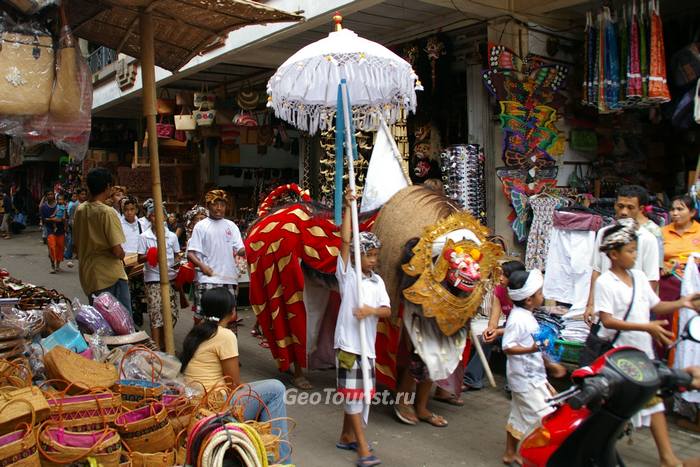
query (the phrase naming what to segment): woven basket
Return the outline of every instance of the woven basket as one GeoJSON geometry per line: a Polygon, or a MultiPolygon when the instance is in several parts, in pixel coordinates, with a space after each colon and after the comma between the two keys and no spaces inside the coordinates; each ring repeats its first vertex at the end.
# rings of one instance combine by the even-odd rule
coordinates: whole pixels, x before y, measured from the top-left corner
{"type": "Polygon", "coordinates": [[[156,381],[156,374],[162,373],[162,361],[153,351],[143,346],[133,346],[124,355],[121,360],[119,371],[119,377],[124,376],[124,364],[127,360],[129,356],[139,352],[144,352],[149,355],[152,365],[152,377],[150,381],[127,379],[121,379],[114,384],[113,390],[121,394],[124,407],[130,410],[138,408],[145,400],[150,399],[160,400],[161,399],[165,389],[163,385],[156,381]],[[159,368],[156,372],[155,362],[159,363],[159,368]]]}
{"type": "Polygon", "coordinates": [[[72,464],[90,457],[95,459],[102,467],[119,467],[122,453],[121,439],[117,431],[110,428],[96,431],[80,433],[70,431],[46,422],[39,428],[38,437],[38,445],[41,456],[41,466],[59,466],[67,464],[72,464]]]}
{"type": "Polygon", "coordinates": [[[23,399],[14,399],[3,404],[0,408],[0,413],[4,412],[7,407],[14,405],[23,405],[27,406],[31,413],[31,420],[29,424],[21,424],[24,426],[16,426],[14,431],[0,436],[0,465],[4,466],[27,467],[40,465],[39,454],[37,448],[34,430],[34,425],[36,421],[35,414],[32,404],[28,401],[23,399]]]}
{"type": "Polygon", "coordinates": [[[168,395],[164,395],[162,401],[165,406],[168,413],[168,418],[175,432],[178,433],[189,426],[191,420],[194,412],[198,404],[199,399],[182,395],[174,397],[168,395]]]}
{"type": "Polygon", "coordinates": [[[185,428],[179,432],[176,436],[175,449],[175,465],[186,465],[187,449],[187,429],[185,428]]]}
{"type": "Polygon", "coordinates": [[[149,453],[133,452],[130,454],[132,465],[134,467],[169,467],[176,465],[175,456],[175,450],[168,450],[170,451],[155,453],[149,453]]]}
{"type": "Polygon", "coordinates": [[[144,453],[157,453],[172,450],[175,444],[175,434],[169,421],[167,411],[162,403],[155,401],[143,407],[126,412],[118,416],[114,423],[122,438],[129,446],[132,451],[144,453]]]}
{"type": "Polygon", "coordinates": [[[118,378],[116,369],[113,365],[106,363],[102,363],[87,359],[61,346],[56,346],[44,356],[44,360],[47,373],[50,378],[67,381],[72,384],[68,393],[73,394],[79,393],[94,387],[112,387],[116,382],[118,378]]]}
{"type": "Polygon", "coordinates": [[[32,384],[32,372],[28,361],[26,358],[22,357],[9,360],[5,359],[0,359],[0,387],[12,387],[19,388],[30,387],[32,384]]]}
{"type": "Polygon", "coordinates": [[[34,416],[37,422],[41,422],[50,415],[50,411],[48,403],[43,394],[38,387],[34,387],[22,388],[0,393],[0,406],[10,401],[21,399],[30,403],[31,409],[24,404],[13,404],[6,407],[0,414],[0,433],[7,433],[10,431],[15,430],[18,423],[29,423],[34,416]]]}
{"type": "Polygon", "coordinates": [[[51,410],[50,419],[58,425],[76,432],[94,431],[102,429],[114,422],[121,410],[122,405],[121,396],[107,389],[96,389],[83,394],[69,396],[64,393],[44,392],[51,410]]]}

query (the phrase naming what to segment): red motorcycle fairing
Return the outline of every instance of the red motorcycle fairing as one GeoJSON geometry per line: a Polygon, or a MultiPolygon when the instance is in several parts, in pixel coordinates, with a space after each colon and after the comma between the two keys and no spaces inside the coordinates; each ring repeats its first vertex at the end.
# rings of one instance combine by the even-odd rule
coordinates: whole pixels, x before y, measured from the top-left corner
{"type": "Polygon", "coordinates": [[[545,466],[552,455],[561,445],[564,441],[591,413],[586,407],[576,410],[567,405],[563,405],[560,409],[544,417],[540,425],[534,429],[523,438],[518,448],[523,458],[523,467],[536,467],[545,466]]]}

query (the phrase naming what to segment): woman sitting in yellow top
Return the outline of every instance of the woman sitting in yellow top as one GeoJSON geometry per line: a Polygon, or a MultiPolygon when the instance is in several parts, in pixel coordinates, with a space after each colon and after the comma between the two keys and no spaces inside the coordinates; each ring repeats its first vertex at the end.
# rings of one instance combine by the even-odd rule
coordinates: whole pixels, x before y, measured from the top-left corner
{"type": "MultiPolygon", "coordinates": [[[[234,298],[227,289],[221,287],[206,291],[202,297],[200,313],[203,318],[202,322],[191,329],[185,339],[181,356],[182,371],[188,382],[199,382],[208,390],[226,379],[234,389],[241,384],[238,358],[239,354],[236,334],[227,327],[233,320],[234,298]]],[[[287,434],[285,395],[285,387],[279,380],[269,379],[245,384],[244,394],[252,393],[253,397],[244,395],[235,399],[245,405],[244,420],[257,419],[261,421],[273,420],[273,433],[282,432],[282,438],[286,440],[287,434]],[[268,408],[262,407],[260,401],[268,408]]],[[[278,462],[285,464],[291,463],[289,444],[282,442],[280,446],[278,462]]]]}

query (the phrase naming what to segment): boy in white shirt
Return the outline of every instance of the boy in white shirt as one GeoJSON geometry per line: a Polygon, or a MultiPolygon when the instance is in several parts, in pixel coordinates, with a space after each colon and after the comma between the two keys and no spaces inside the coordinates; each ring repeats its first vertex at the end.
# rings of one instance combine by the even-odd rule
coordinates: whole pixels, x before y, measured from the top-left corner
{"type": "MultiPolygon", "coordinates": [[[[205,198],[210,217],[201,220],[195,226],[187,245],[187,257],[198,269],[195,280],[196,284],[194,297],[195,317],[196,324],[201,320],[198,313],[202,294],[207,290],[219,287],[224,287],[232,294],[235,303],[239,272],[235,259],[235,255],[244,256],[245,252],[244,245],[239,228],[231,221],[224,218],[228,202],[228,194],[223,190],[212,190],[207,193],[205,198]]],[[[237,317],[234,312],[234,324],[237,317]]]]}
{"type": "Polygon", "coordinates": [[[547,366],[559,375],[565,374],[566,370],[560,365],[546,361],[533,336],[539,332],[539,324],[531,312],[545,303],[542,289],[544,282],[541,272],[536,269],[529,271],[514,271],[509,278],[508,294],[514,305],[508,317],[502,340],[502,348],[507,357],[507,366],[506,373],[512,396],[510,414],[506,426],[507,438],[503,462],[508,465],[514,462],[522,463],[516,451],[518,441],[543,417],[555,410],[545,401],[555,392],[547,380],[547,366]]]}
{"type": "Polygon", "coordinates": [[[345,196],[345,207],[341,229],[342,244],[336,270],[341,299],[340,308],[335,330],[334,345],[336,352],[337,382],[337,391],[345,397],[345,411],[342,432],[336,448],[356,451],[358,455],[357,466],[364,467],[379,465],[381,461],[371,453],[363,429],[364,391],[361,361],[361,338],[366,342],[372,382],[372,394],[374,390],[375,373],[374,368],[376,334],[378,319],[391,316],[390,301],[383,281],[373,270],[377,266],[379,250],[382,246],[377,236],[367,231],[360,234],[361,265],[362,275],[361,288],[362,304],[358,303],[357,277],[353,266],[349,260],[351,256],[351,213],[350,206],[354,196],[348,191],[345,196]],[[365,320],[364,335],[360,335],[360,320],[365,320]]]}
{"type": "MultiPolygon", "coordinates": [[[[659,257],[660,252],[658,242],[655,236],[646,229],[637,227],[637,246],[639,253],[634,268],[644,272],[653,289],[656,290],[660,275],[660,265],[663,261],[659,257]]],[[[628,219],[636,220],[641,214],[643,206],[647,199],[646,192],[640,190],[635,185],[626,185],[619,188],[615,204],[615,216],[617,220],[628,219]]],[[[592,254],[591,265],[593,269],[587,306],[584,316],[586,322],[591,325],[594,318],[594,302],[595,282],[600,275],[610,269],[611,263],[608,257],[600,251],[603,236],[610,227],[606,227],[599,230],[596,235],[595,246],[592,254]]]]}
{"type": "MultiPolygon", "coordinates": [[[[600,337],[612,341],[614,347],[631,346],[643,351],[651,359],[655,358],[652,346],[652,338],[665,345],[669,345],[674,337],[672,333],[664,328],[665,320],[650,321],[650,311],[658,315],[666,315],[680,308],[694,308],[692,302],[693,296],[688,296],[672,302],[662,302],[649,284],[649,280],[643,271],[633,269],[637,259],[637,222],[632,219],[625,219],[610,227],[602,237],[600,249],[611,260],[611,268],[599,276],[595,286],[595,309],[603,326],[599,332],[600,337]]],[[[658,397],[654,397],[632,420],[635,427],[650,426],[657,448],[661,465],[666,466],[682,465],[681,460],[676,457],[670,442],[664,411],[663,401],[658,397]]]]}
{"type": "Polygon", "coordinates": [[[134,197],[130,196],[126,196],[120,201],[121,206],[120,207],[122,214],[120,217],[122,228],[126,241],[121,245],[126,255],[137,253],[139,237],[146,229],[144,230],[139,222],[137,217],[138,203],[134,197]]]}
{"type": "MultiPolygon", "coordinates": [[[[144,263],[144,283],[147,307],[150,320],[151,335],[157,347],[164,351],[164,327],[162,311],[162,303],[159,267],[157,263],[155,267],[150,266],[147,261],[147,253],[150,248],[157,248],[157,241],[155,233],[152,228],[139,235],[138,250],[138,262],[144,263]]],[[[177,274],[174,268],[176,261],[176,255],[180,250],[177,236],[165,227],[166,247],[166,253],[168,265],[168,275],[170,280],[169,297],[172,315],[173,327],[176,323],[179,315],[179,308],[176,298],[176,293],[171,284],[177,274]]],[[[152,227],[155,222],[154,206],[150,205],[147,215],[152,227]]],[[[168,218],[165,212],[163,217],[168,218]]]]}

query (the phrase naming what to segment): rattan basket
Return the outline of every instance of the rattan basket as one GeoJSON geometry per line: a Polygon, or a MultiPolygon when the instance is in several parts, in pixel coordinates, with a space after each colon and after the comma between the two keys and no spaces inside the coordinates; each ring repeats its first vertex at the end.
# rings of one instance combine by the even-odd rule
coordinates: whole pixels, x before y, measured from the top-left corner
{"type": "Polygon", "coordinates": [[[57,346],[47,353],[44,358],[47,375],[52,379],[63,380],[72,384],[68,393],[73,394],[80,393],[95,387],[109,388],[113,386],[118,379],[117,370],[113,365],[90,360],[61,346],[57,346]]]}
{"type": "Polygon", "coordinates": [[[56,467],[84,460],[89,457],[94,458],[102,467],[119,467],[122,453],[121,439],[117,431],[111,428],[87,432],[73,432],[46,422],[39,428],[38,437],[38,445],[41,456],[41,466],[56,467]]]}
{"type": "Polygon", "coordinates": [[[114,423],[122,438],[129,446],[132,451],[144,453],[155,453],[168,451],[173,449],[175,444],[175,434],[168,418],[167,410],[161,402],[153,401],[142,407],[126,412],[118,416],[114,423]]]}
{"type": "Polygon", "coordinates": [[[0,465],[7,467],[34,467],[40,465],[39,454],[37,448],[34,427],[36,421],[33,406],[29,401],[22,399],[14,399],[3,404],[0,408],[0,413],[4,413],[8,407],[19,405],[23,405],[31,412],[31,419],[29,423],[15,426],[15,430],[4,435],[0,436],[0,465]]]}

